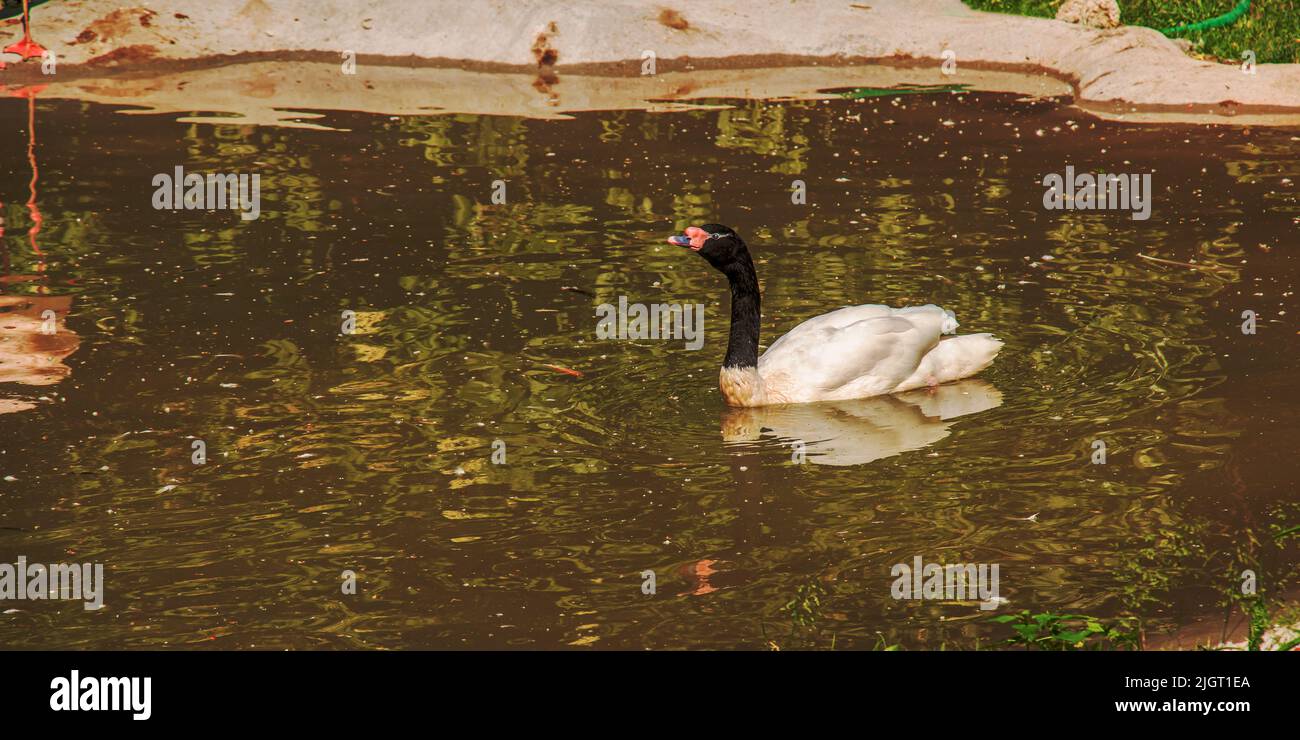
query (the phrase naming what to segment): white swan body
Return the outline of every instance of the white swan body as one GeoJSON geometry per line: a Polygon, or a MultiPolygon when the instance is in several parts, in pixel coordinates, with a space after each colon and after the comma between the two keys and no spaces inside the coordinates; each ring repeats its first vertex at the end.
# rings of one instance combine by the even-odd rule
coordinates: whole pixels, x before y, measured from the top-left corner
{"type": "Polygon", "coordinates": [[[733,407],[860,399],[940,384],[971,376],[988,366],[1004,344],[987,333],[944,338],[959,326],[952,313],[933,305],[899,308],[869,304],[844,308],[804,321],[771,345],[758,360],[756,368],[723,368],[719,386],[733,407]]]}

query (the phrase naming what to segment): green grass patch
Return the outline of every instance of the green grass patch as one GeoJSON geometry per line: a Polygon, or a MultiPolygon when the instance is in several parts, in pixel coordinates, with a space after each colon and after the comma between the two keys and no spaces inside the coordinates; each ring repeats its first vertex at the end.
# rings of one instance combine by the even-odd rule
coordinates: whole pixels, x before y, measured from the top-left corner
{"type": "MultiPolygon", "coordinates": [[[[1254,0],[1249,10],[1233,24],[1204,30],[1173,33],[1171,37],[1191,40],[1198,55],[1239,64],[1245,51],[1254,51],[1257,63],[1300,63],[1300,0],[1254,0]]],[[[1123,24],[1165,29],[1198,22],[1228,13],[1238,4],[1239,0],[1118,0],[1123,24]]],[[[1053,18],[1062,0],[965,0],[967,5],[977,10],[1053,18]]]]}
{"type": "Polygon", "coordinates": [[[1015,635],[1006,641],[1005,645],[1044,650],[1104,650],[1108,649],[1135,650],[1139,648],[1139,637],[1131,618],[1121,618],[1107,621],[1085,615],[1032,614],[1027,610],[1018,613],[990,618],[988,622],[1010,626],[1015,635]]]}

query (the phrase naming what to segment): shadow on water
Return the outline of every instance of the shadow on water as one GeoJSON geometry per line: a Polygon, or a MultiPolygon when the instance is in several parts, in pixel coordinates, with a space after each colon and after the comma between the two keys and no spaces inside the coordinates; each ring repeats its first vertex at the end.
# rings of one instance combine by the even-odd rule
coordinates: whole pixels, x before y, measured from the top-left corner
{"type": "MultiPolygon", "coordinates": [[[[817,594],[819,622],[841,648],[969,646],[1000,635],[970,603],[893,601],[890,566],[913,561],[999,563],[1006,607],[1140,616],[1149,630],[1171,629],[1221,605],[1247,567],[1279,591],[1296,558],[1266,533],[1299,520],[1293,489],[1298,404],[1293,394],[1295,265],[1283,240],[1300,221],[1298,131],[1125,126],[995,94],[934,94],[812,102],[739,101],[716,111],[595,113],[548,121],[469,115],[406,117],[329,113],[330,132],[188,122],[38,98],[40,197],[12,174],[3,181],[2,394],[13,413],[0,415],[0,557],[106,564],[106,607],[92,612],[61,602],[21,602],[0,616],[0,643],[8,647],[765,647],[765,629],[817,594]],[[703,220],[730,224],[749,236],[764,291],[764,344],[806,318],[846,304],[939,304],[955,311],[966,331],[990,331],[1007,341],[1000,359],[976,381],[896,397],[792,409],[724,410],[715,383],[726,341],[724,284],[700,262],[662,243],[663,234],[703,220]],[[1123,212],[1044,211],[1042,178],[1071,164],[1079,171],[1152,172],[1156,202],[1149,222],[1123,212]],[[188,171],[261,173],[261,217],[244,222],[235,211],[152,210],[152,177],[181,165],[188,171]],[[705,305],[705,343],[598,340],[595,308],[618,300],[705,305]],[[1240,333],[1242,309],[1259,312],[1258,334],[1240,333]],[[47,308],[58,316],[53,337],[34,324],[47,308]],[[808,205],[791,203],[792,180],[807,183],[808,205]],[[343,571],[357,574],[357,594],[340,593],[343,571]],[[354,311],[356,333],[340,334],[343,311],[354,311]],[[208,462],[192,464],[192,443],[202,440],[208,462]],[[656,593],[642,592],[644,571],[655,571],[656,593]],[[1106,465],[1092,464],[1098,440],[1106,444],[1106,465]]],[[[29,172],[25,143],[12,136],[0,148],[5,173],[29,172]]],[[[6,131],[25,131],[28,100],[0,101],[6,131]]]]}

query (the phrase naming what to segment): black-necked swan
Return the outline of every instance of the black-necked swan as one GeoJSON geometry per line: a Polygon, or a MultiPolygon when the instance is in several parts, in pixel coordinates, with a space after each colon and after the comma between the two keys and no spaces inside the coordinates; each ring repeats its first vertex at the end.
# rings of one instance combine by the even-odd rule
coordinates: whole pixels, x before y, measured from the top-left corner
{"type": "Polygon", "coordinates": [[[953,313],[934,305],[899,308],[869,304],[842,308],[808,320],[794,327],[759,356],[760,294],[756,272],[748,248],[734,230],[716,223],[686,229],[683,236],[670,236],[668,242],[695,251],[728,278],[732,298],[729,343],[720,374],[720,387],[724,400],[731,406],[746,407],[865,398],[940,384],[971,376],[990,365],[1004,343],[987,333],[947,337],[959,327],[953,313]]]}

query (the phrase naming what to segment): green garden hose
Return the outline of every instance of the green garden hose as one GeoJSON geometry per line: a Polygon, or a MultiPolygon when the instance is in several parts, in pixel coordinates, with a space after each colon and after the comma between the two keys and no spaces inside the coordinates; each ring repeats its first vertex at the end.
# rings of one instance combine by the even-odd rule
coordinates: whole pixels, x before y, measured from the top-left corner
{"type": "Polygon", "coordinates": [[[1233,9],[1226,13],[1212,18],[1194,23],[1181,25],[1170,28],[1160,30],[1161,33],[1167,35],[1185,32],[1197,32],[1232,24],[1244,15],[1250,8],[1251,0],[1241,0],[1233,9]]]}

